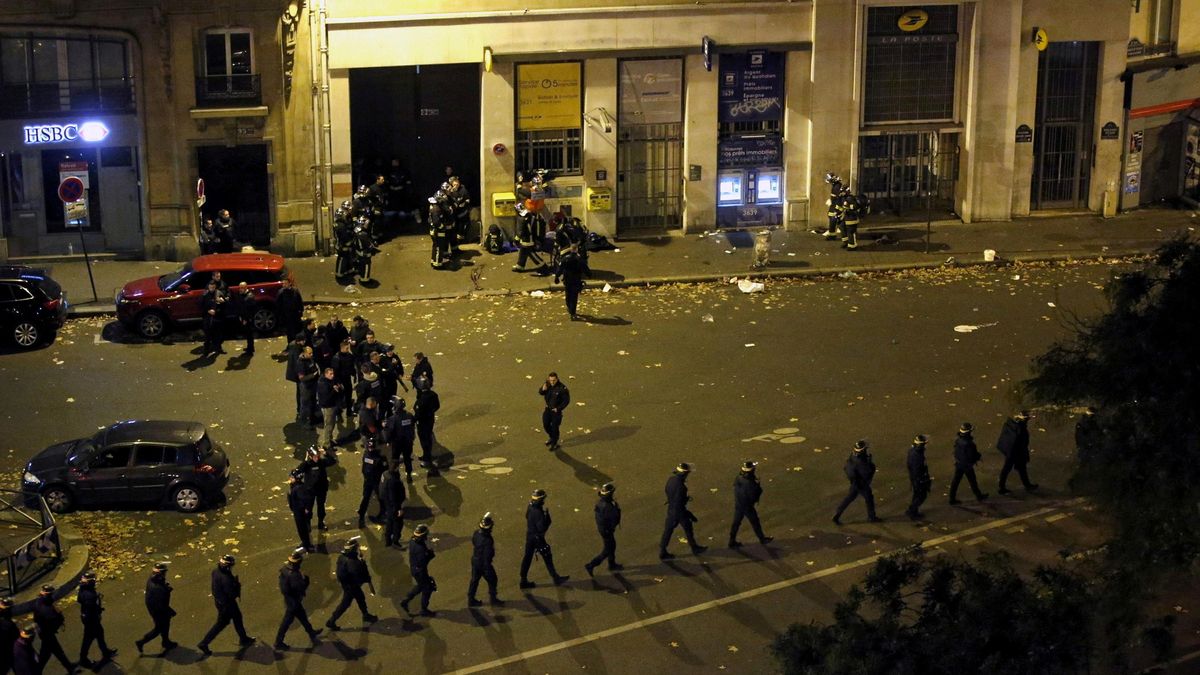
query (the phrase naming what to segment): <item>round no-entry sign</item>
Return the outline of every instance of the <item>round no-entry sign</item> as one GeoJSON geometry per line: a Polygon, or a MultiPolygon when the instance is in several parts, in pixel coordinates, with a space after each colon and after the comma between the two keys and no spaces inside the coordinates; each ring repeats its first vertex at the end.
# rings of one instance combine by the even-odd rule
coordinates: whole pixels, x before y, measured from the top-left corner
{"type": "Polygon", "coordinates": [[[84,182],[79,177],[73,176],[68,176],[61,181],[58,190],[58,196],[62,202],[68,204],[80,201],[83,197],[85,190],[84,182]]]}

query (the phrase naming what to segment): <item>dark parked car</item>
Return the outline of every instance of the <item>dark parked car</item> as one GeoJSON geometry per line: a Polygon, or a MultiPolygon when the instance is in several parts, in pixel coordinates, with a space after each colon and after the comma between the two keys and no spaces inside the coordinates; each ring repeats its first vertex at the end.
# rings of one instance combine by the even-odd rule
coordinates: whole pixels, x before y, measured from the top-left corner
{"type": "Polygon", "coordinates": [[[231,288],[245,281],[253,294],[258,307],[252,320],[257,331],[264,334],[272,333],[278,323],[273,304],[289,273],[281,256],[263,252],[202,255],[195,258],[176,272],[155,277],[148,277],[127,283],[115,296],[118,320],[145,338],[158,339],[176,325],[202,321],[201,300],[214,271],[220,271],[224,282],[231,288]]]}
{"type": "Polygon", "coordinates": [[[0,266],[0,327],[4,337],[20,349],[30,349],[42,342],[52,342],[58,329],[63,325],[68,309],[66,297],[60,286],[43,270],[17,265],[0,266]]]}
{"type": "Polygon", "coordinates": [[[211,440],[203,424],[197,422],[140,420],[120,422],[100,430],[92,436],[53,445],[40,452],[26,466],[22,482],[23,490],[40,493],[52,511],[62,514],[78,506],[103,506],[136,503],[170,504],[182,512],[193,512],[220,497],[229,475],[229,462],[224,452],[211,440]]]}

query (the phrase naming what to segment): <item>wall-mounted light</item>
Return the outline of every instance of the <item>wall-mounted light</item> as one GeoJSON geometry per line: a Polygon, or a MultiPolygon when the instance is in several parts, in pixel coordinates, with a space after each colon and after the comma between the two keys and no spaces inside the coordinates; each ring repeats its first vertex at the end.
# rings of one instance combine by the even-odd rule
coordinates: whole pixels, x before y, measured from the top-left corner
{"type": "Polygon", "coordinates": [[[614,124],[616,120],[604,107],[596,107],[583,114],[583,120],[588,126],[604,133],[612,133],[614,124]]]}
{"type": "Polygon", "coordinates": [[[493,69],[493,49],[489,46],[485,46],[483,49],[483,64],[485,72],[491,73],[493,69]]]}

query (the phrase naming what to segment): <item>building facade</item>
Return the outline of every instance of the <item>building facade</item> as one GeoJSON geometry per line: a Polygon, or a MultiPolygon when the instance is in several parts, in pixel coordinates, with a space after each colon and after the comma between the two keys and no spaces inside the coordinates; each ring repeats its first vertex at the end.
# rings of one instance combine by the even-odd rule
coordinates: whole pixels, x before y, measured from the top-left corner
{"type": "Polygon", "coordinates": [[[300,32],[300,5],[273,0],[207,1],[107,0],[5,0],[0,11],[0,253],[14,257],[78,253],[82,247],[153,259],[184,259],[198,252],[195,235],[200,216],[214,217],[218,209],[229,209],[237,225],[236,241],[291,253],[313,251],[314,187],[311,75],[307,49],[294,49],[300,32]],[[60,199],[59,187],[69,175],[85,184],[82,199],[68,204],[60,199]],[[204,179],[205,204],[198,206],[197,186],[204,179]]]}
{"type": "Polygon", "coordinates": [[[1198,189],[1195,50],[1200,37],[1200,0],[993,0],[912,3],[887,0],[549,0],[271,1],[59,0],[9,0],[0,10],[0,85],[7,95],[0,110],[0,213],[9,254],[60,253],[82,233],[90,246],[159,258],[183,258],[195,251],[197,179],[205,179],[205,209],[230,208],[240,225],[239,240],[290,255],[328,249],[332,208],[378,175],[408,174],[415,208],[451,174],[460,175],[480,210],[481,225],[512,228],[515,174],[544,168],[556,176],[548,207],[583,218],[592,230],[611,237],[761,226],[807,229],[825,221],[826,172],[837,173],[873,200],[877,220],[1005,220],[1042,211],[1105,212],[1186,196],[1198,189]],[[56,190],[70,174],[87,180],[88,198],[67,210],[56,190]]]}

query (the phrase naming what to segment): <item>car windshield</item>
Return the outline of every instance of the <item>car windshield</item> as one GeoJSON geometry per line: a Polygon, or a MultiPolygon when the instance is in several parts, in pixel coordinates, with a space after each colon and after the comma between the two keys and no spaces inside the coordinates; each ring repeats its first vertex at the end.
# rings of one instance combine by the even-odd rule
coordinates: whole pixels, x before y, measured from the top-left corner
{"type": "Polygon", "coordinates": [[[170,290],[192,271],[191,263],[187,263],[179,270],[159,277],[158,284],[160,290],[170,290]]]}
{"type": "Polygon", "coordinates": [[[73,467],[79,467],[87,465],[94,451],[95,447],[92,439],[83,439],[76,444],[72,449],[68,459],[68,464],[73,467]]]}

